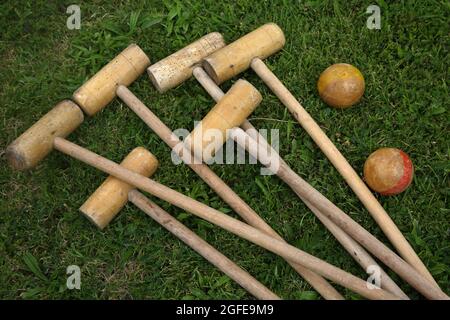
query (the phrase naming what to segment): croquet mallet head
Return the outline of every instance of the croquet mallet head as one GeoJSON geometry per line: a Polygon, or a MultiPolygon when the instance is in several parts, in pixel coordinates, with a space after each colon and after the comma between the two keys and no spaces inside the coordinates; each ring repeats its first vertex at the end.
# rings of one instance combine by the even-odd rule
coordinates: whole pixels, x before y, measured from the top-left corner
{"type": "Polygon", "coordinates": [[[191,77],[195,67],[200,65],[203,59],[226,45],[221,34],[217,32],[213,32],[206,35],[169,56],[148,67],[147,72],[153,84],[160,93],[166,92],[166,91],[179,85],[191,77]]]}
{"type": "Polygon", "coordinates": [[[32,168],[50,152],[53,148],[53,141],[55,137],[65,137],[73,131],[83,122],[84,118],[82,110],[89,115],[93,115],[106,106],[116,96],[116,89],[118,85],[129,85],[141,75],[150,64],[150,60],[136,44],[130,45],[85,83],[74,93],[73,98],[79,105],[69,100],[64,100],[58,104],[31,127],[9,145],[6,150],[6,156],[8,161],[13,168],[17,170],[24,170],[32,168]]]}
{"type": "Polygon", "coordinates": [[[202,155],[202,159],[207,162],[227,139],[227,130],[240,126],[262,101],[262,97],[258,90],[250,83],[245,80],[239,79],[209,112],[197,126],[193,130],[189,136],[185,138],[184,143],[197,155],[202,155]],[[208,129],[215,129],[220,131],[220,137],[212,136],[208,129]]]}
{"type": "Polygon", "coordinates": [[[65,137],[73,131],[83,122],[84,118],[82,110],[73,102],[69,100],[64,100],[58,104],[9,145],[6,150],[6,157],[10,165],[17,170],[24,170],[32,168],[38,164],[53,148],[53,141],[55,137],[65,137]]]}
{"type": "Polygon", "coordinates": [[[128,86],[140,76],[150,64],[150,59],[138,45],[132,43],[79,88],[73,93],[73,99],[83,110],[87,115],[92,116],[101,110],[115,98],[116,94],[116,90],[119,85],[128,86]]]}
{"type": "Polygon", "coordinates": [[[285,45],[285,37],[283,32],[279,26],[274,23],[268,23],[258,28],[242,37],[230,44],[216,51],[204,59],[203,64],[204,69],[209,75],[218,85],[246,70],[250,65],[254,58],[264,59],[277,52],[285,45]]]}
{"type": "MultiPolygon", "coordinates": [[[[112,176],[109,176],[84,203],[80,208],[80,211],[93,223],[100,229],[104,229],[120,211],[124,207],[128,200],[128,193],[135,187],[112,176]]],[[[153,175],[158,166],[158,161],[155,156],[143,147],[137,147],[130,152],[121,163],[121,166],[147,177],[153,175]]]]}

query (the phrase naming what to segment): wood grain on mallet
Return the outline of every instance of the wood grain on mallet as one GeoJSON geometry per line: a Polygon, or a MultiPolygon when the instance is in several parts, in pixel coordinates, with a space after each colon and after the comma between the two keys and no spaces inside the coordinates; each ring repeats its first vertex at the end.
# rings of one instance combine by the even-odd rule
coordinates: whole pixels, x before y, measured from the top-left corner
{"type": "MultiPolygon", "coordinates": [[[[86,201],[80,208],[80,211],[92,222],[101,229],[107,226],[110,222],[120,211],[124,207],[128,200],[128,192],[135,187],[122,181],[110,175],[103,183],[86,201]]],[[[144,176],[149,177],[155,172],[158,166],[158,161],[154,155],[142,147],[137,147],[131,151],[129,155],[121,162],[121,166],[134,171],[144,176]]]]}
{"type": "Polygon", "coordinates": [[[58,104],[31,127],[8,146],[6,150],[6,157],[10,165],[17,170],[24,170],[32,168],[50,152],[53,148],[53,141],[54,137],[65,137],[77,128],[84,120],[83,112],[76,104],[69,100],[64,100],[58,104]]]}
{"type": "Polygon", "coordinates": [[[432,283],[438,287],[438,285],[424,264],[388,214],[370,191],[356,172],[320,127],[276,76],[271,71],[262,60],[270,53],[267,49],[273,45],[275,50],[280,42],[275,38],[261,37],[259,45],[249,42],[249,36],[264,27],[263,26],[219,50],[204,60],[203,65],[206,71],[212,78],[218,84],[236,75],[250,66],[280,100],[289,110],[311,137],[339,172],[367,209],[390,241],[405,260],[416,268],[432,283]],[[248,44],[247,53],[245,50],[248,44]]]}
{"type": "MultiPolygon", "coordinates": [[[[64,153],[116,177],[134,186],[176,206],[194,214],[229,231],[269,250],[289,260],[299,263],[331,280],[348,288],[368,298],[377,299],[398,299],[398,297],[382,289],[369,289],[366,282],[326,262],[296,248],[282,241],[276,239],[261,231],[208,206],[139,174],[123,167],[101,156],[57,136],[54,140],[54,148],[64,153]]],[[[422,277],[406,263],[404,266],[407,270],[406,275],[415,286],[424,290],[420,290],[429,297],[448,298],[443,292],[432,286],[428,282],[422,283],[422,277]]]]}
{"type": "Polygon", "coordinates": [[[204,68],[217,84],[220,84],[229,79],[230,79],[249,68],[252,59],[257,58],[264,59],[278,51],[285,45],[285,38],[283,32],[280,27],[273,23],[268,23],[249,33],[223,48],[206,57],[203,63],[204,68]]]}
{"type": "Polygon", "coordinates": [[[140,76],[150,64],[150,58],[144,53],[140,47],[135,44],[131,44],[78,89],[73,95],[74,102],[75,100],[87,115],[92,116],[104,108],[107,104],[113,100],[116,94],[116,89],[118,85],[123,85],[128,86],[140,76]]]}
{"type": "Polygon", "coordinates": [[[166,229],[194,250],[241,286],[258,299],[265,300],[281,300],[278,296],[253,277],[246,271],[241,268],[235,263],[188,228],[137,190],[131,190],[128,195],[131,202],[166,229]]]}
{"type": "MultiPolygon", "coordinates": [[[[131,185],[120,180],[110,175],[97,189],[83,205],[80,209],[93,223],[102,228],[108,224],[117,213],[119,213],[128,200],[169,231],[238,283],[256,297],[260,299],[280,299],[279,297],[241,268],[189,229],[142,194],[131,185]]],[[[122,161],[121,166],[144,176],[149,176],[153,175],[158,165],[157,159],[147,150],[142,147],[137,147],[130,152],[126,158],[122,161]]]]}
{"type": "MultiPolygon", "coordinates": [[[[249,224],[282,241],[282,239],[255,211],[232,190],[229,186],[206,165],[202,163],[196,164],[188,161],[187,165],[191,168],[239,215],[249,224]]],[[[182,158],[182,154],[186,148],[176,151],[176,146],[181,142],[164,123],[152,112],[127,88],[123,86],[119,86],[117,90],[117,95],[174,151],[182,158]]],[[[288,261],[290,265],[322,295],[325,299],[344,299],[324,278],[302,266],[298,264],[288,261]]],[[[220,98],[225,95],[221,92],[220,98]]]]}
{"type": "Polygon", "coordinates": [[[252,84],[241,79],[236,82],[224,96],[202,120],[201,125],[197,125],[191,133],[185,140],[186,145],[191,147],[197,154],[203,154],[205,162],[214,154],[205,154],[206,151],[212,150],[210,146],[214,143],[214,146],[220,146],[227,140],[227,130],[240,125],[254,110],[261,103],[262,97],[258,90],[252,84]],[[212,138],[208,132],[211,129],[220,131],[221,136],[212,138]]]}
{"type": "Polygon", "coordinates": [[[221,34],[217,32],[213,32],[206,35],[180,50],[152,65],[147,70],[148,74],[153,84],[161,94],[162,93],[177,86],[192,76],[193,68],[206,57],[217,50],[225,46],[224,40],[221,34]]]}

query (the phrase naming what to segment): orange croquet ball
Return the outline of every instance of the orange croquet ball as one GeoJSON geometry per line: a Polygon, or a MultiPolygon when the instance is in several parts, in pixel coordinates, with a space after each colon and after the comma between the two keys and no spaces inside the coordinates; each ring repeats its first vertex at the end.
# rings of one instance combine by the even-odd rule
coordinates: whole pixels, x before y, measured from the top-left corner
{"type": "Polygon", "coordinates": [[[394,195],[403,192],[412,182],[414,170],[412,162],[408,155],[399,149],[393,148],[380,148],[371,154],[367,159],[364,165],[364,179],[371,189],[383,195],[394,195]]]}
{"type": "Polygon", "coordinates": [[[325,103],[336,108],[347,108],[357,103],[363,95],[365,88],[365,82],[362,73],[355,67],[349,64],[343,63],[339,63],[331,66],[324,70],[320,76],[317,85],[318,91],[320,96],[325,103]]]}

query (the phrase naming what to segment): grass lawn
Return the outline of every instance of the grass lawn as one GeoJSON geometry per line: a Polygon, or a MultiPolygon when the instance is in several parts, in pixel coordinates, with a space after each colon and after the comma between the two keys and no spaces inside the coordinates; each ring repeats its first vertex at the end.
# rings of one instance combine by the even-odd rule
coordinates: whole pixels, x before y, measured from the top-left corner
{"type": "MultiPolygon", "coordinates": [[[[367,155],[380,147],[387,146],[401,148],[411,156],[416,169],[413,183],[407,191],[397,196],[379,198],[382,204],[421,257],[445,292],[450,292],[449,139],[449,4],[445,1],[284,1],[141,1],[77,1],[81,8],[81,30],[69,30],[66,25],[68,1],[3,1],[0,5],[0,149],[0,299],[121,299],[252,299],[251,295],[133,206],[129,204],[104,232],[97,230],[77,209],[105,178],[104,174],[55,151],[30,172],[15,172],[7,165],[4,155],[5,147],[62,99],[69,98],[78,87],[129,44],[135,41],[155,62],[209,32],[221,31],[228,43],[267,22],[276,22],[284,31],[288,42],[281,52],[267,59],[267,63],[310,113],[360,174],[367,155]],[[321,101],[315,88],[320,72],[337,61],[351,63],[361,70],[366,80],[366,91],[359,105],[344,111],[330,108],[321,101]],[[81,269],[81,290],[67,290],[66,285],[66,267],[77,264],[81,269]],[[371,3],[381,6],[381,30],[368,30],[366,9],[371,3]]],[[[259,165],[212,165],[213,170],[222,178],[290,243],[362,278],[368,277],[285,184],[274,176],[259,176],[259,165]]],[[[68,139],[118,162],[135,146],[144,146],[157,156],[161,164],[154,179],[236,218],[226,205],[188,166],[172,164],[168,147],[134,114],[118,99],[99,114],[86,120],[68,139]]],[[[258,128],[280,129],[280,153],[294,170],[382,241],[387,242],[374,221],[331,164],[285,108],[250,70],[241,75],[260,90],[265,98],[249,120],[258,128]]],[[[286,299],[320,299],[319,295],[280,258],[161,201],[155,201],[164,208],[282,297],[286,299]]],[[[145,74],[130,87],[170,128],[192,128],[195,120],[200,120],[215,103],[193,79],[163,95],[158,94],[145,74]]],[[[393,273],[393,278],[412,299],[421,297],[393,273]]],[[[349,299],[362,298],[341,287],[336,287],[349,299]]],[[[233,81],[229,81],[221,87],[226,91],[233,81]]]]}

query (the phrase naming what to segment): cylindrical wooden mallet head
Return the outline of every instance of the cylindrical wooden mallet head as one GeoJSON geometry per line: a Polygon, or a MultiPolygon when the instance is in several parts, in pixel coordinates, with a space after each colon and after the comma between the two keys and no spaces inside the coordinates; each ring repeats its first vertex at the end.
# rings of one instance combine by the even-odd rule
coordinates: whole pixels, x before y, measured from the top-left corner
{"type": "Polygon", "coordinates": [[[140,76],[150,64],[150,60],[140,47],[135,44],[131,44],[117,56],[86,82],[73,94],[73,98],[87,115],[91,116],[97,113],[113,100],[116,95],[116,90],[118,85],[128,86],[140,76]]]}
{"type": "Polygon", "coordinates": [[[220,84],[246,70],[250,65],[254,58],[264,59],[280,50],[285,45],[285,38],[283,32],[279,26],[273,23],[268,23],[249,33],[223,48],[213,53],[204,59],[203,66],[211,78],[218,84],[220,84]]]}
{"type": "Polygon", "coordinates": [[[245,120],[254,110],[258,106],[262,99],[261,95],[255,87],[247,81],[239,79],[194,129],[191,133],[185,140],[186,145],[197,155],[202,155],[202,160],[207,161],[213,156],[215,151],[227,140],[227,130],[241,125],[245,120]]]}
{"type": "MultiPolygon", "coordinates": [[[[92,222],[99,228],[102,229],[107,226],[112,219],[116,216],[128,201],[128,193],[135,187],[112,176],[109,176],[86,201],[80,208],[80,211],[92,222]]],[[[155,156],[143,147],[137,147],[131,151],[125,159],[121,162],[121,166],[140,174],[149,177],[155,172],[158,166],[158,161],[155,156]]]]}
{"type": "Polygon", "coordinates": [[[53,146],[53,141],[55,137],[65,137],[73,131],[82,123],[84,118],[82,110],[76,104],[69,100],[64,100],[58,104],[26,131],[8,146],[6,150],[6,157],[11,166],[17,170],[24,170],[32,168],[52,150],[53,146]]]}
{"type": "Polygon", "coordinates": [[[177,86],[191,77],[194,67],[200,64],[205,57],[225,46],[224,40],[221,34],[217,32],[213,32],[204,36],[198,40],[156,63],[150,66],[147,70],[149,76],[153,84],[160,93],[162,93],[177,86]]]}

